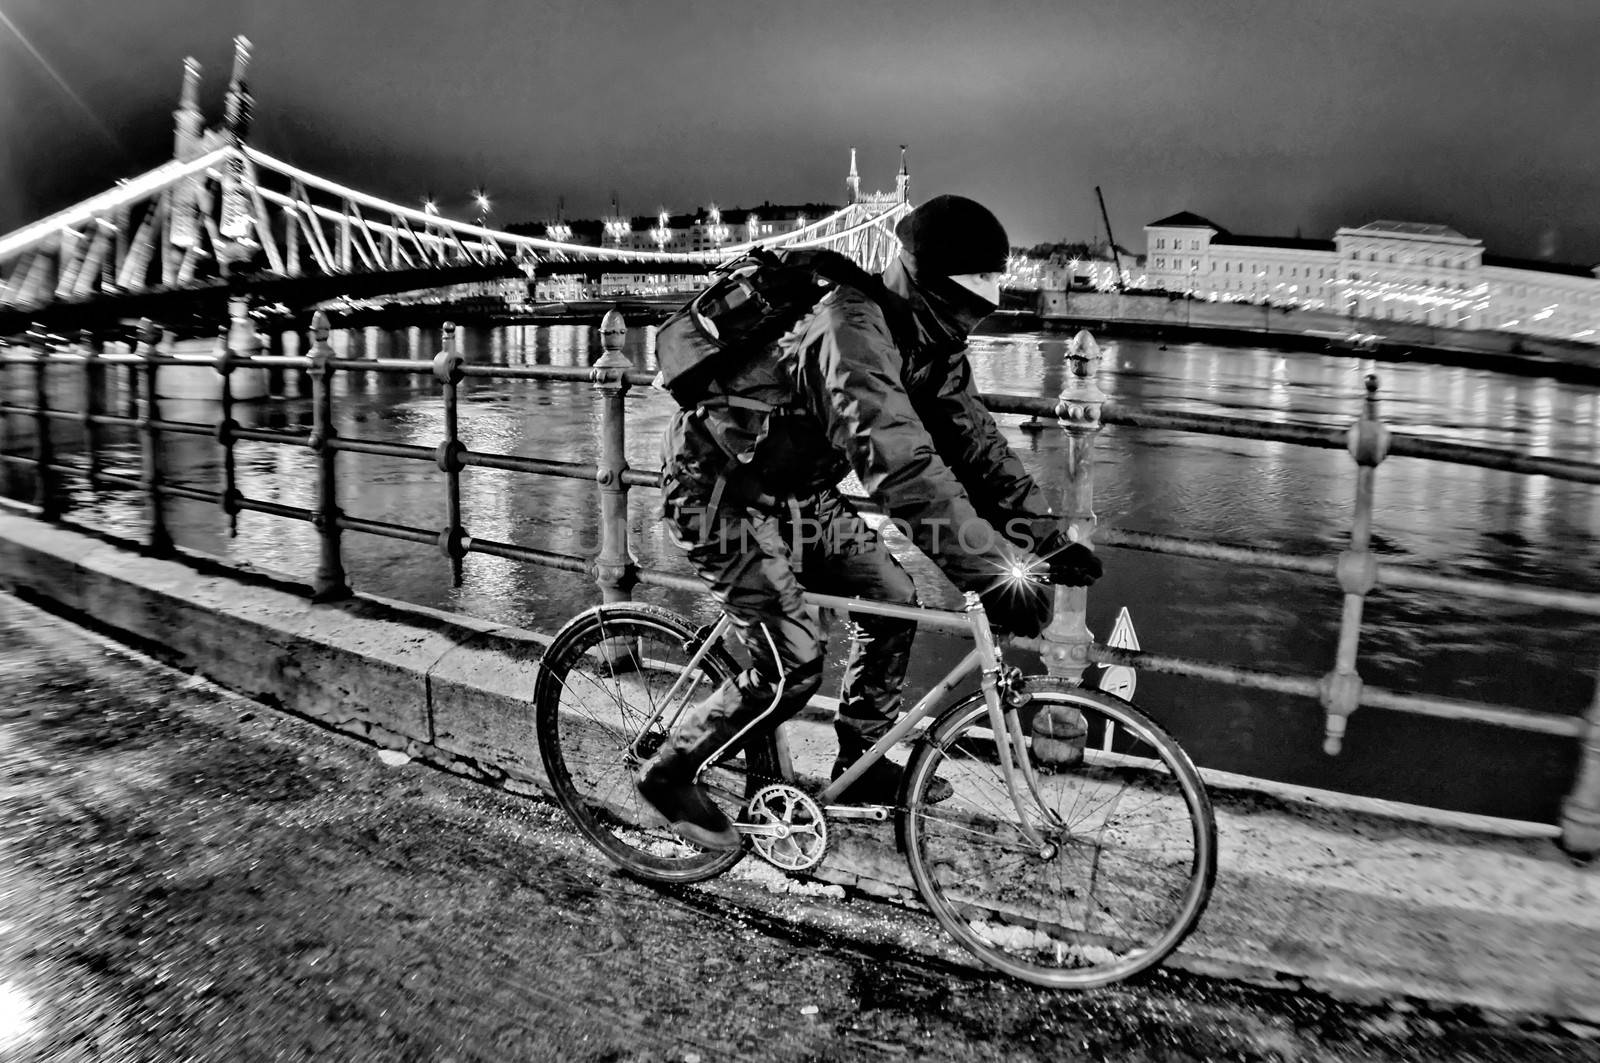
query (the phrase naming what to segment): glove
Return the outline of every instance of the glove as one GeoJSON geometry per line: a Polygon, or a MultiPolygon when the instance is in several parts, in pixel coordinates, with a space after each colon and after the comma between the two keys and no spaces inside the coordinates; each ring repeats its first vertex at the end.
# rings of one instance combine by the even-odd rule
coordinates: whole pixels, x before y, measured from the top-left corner
{"type": "Polygon", "coordinates": [[[981,592],[979,596],[991,625],[998,633],[1029,637],[1037,636],[1049,623],[1053,615],[1054,595],[1049,587],[1030,579],[1002,579],[981,592]]]}
{"type": "Polygon", "coordinates": [[[1103,574],[1103,565],[1092,550],[1080,543],[1071,541],[1063,531],[1056,529],[1046,534],[1034,550],[1047,566],[1048,583],[1067,586],[1089,586],[1103,574]]]}

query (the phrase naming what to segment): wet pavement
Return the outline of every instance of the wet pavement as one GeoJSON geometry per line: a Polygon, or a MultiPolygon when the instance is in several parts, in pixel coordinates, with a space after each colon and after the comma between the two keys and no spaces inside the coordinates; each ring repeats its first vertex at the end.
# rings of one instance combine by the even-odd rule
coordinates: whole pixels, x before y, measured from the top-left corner
{"type": "Polygon", "coordinates": [[[569,832],[555,806],[489,789],[415,764],[388,765],[370,748],[138,657],[13,598],[0,595],[0,1060],[714,1060],[1029,1059],[1206,1060],[1600,1060],[1596,1029],[1405,1005],[1364,1006],[1162,972],[1142,984],[1074,995],[1039,991],[973,969],[917,914],[749,869],[703,887],[664,892],[622,878],[569,832]]]}

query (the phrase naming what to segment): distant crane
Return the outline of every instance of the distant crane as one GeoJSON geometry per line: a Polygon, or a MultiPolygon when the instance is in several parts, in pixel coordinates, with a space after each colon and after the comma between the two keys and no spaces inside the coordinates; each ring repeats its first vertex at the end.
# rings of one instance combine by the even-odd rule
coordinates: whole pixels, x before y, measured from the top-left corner
{"type": "Polygon", "coordinates": [[[1112,254],[1116,271],[1116,285],[1119,292],[1125,291],[1124,281],[1117,244],[1113,235],[1100,186],[1095,186],[1095,191],[1104,223],[1106,227],[1108,240],[1112,254]]]}

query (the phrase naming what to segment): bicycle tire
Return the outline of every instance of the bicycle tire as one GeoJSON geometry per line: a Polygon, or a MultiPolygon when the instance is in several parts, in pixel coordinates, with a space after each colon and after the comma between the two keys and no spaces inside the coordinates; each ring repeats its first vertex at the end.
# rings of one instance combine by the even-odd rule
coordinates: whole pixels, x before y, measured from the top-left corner
{"type": "Polygon", "coordinates": [[[945,711],[919,742],[909,762],[902,797],[901,838],[915,885],[943,928],[984,963],[1016,978],[1046,987],[1086,989],[1134,978],[1161,963],[1196,927],[1214,886],[1217,860],[1216,826],[1210,800],[1198,771],[1178,743],[1130,702],[1054,677],[1034,676],[1021,681],[1029,700],[1019,712],[1030,762],[1039,777],[1037,795],[1017,779],[1024,805],[1041,824],[1040,803],[1054,809],[1064,825],[1048,835],[1055,852],[1039,852],[1019,833],[1017,808],[1008,793],[981,693],[945,711]],[[1072,706],[1089,726],[1082,762],[1074,766],[1044,763],[1033,751],[1032,722],[1039,708],[1049,704],[1072,706]],[[954,798],[930,805],[923,795],[936,774],[955,786],[954,798]]]}
{"type": "MultiPolygon", "coordinates": [[[[718,875],[741,859],[746,850],[709,853],[678,837],[638,795],[633,776],[641,760],[632,749],[669,688],[690,661],[698,637],[689,622],[665,608],[621,602],[594,607],[571,619],[558,633],[544,656],[535,689],[535,724],[539,749],[551,792],[579,830],[611,860],[635,878],[662,883],[691,883],[718,875]]],[[[701,779],[732,820],[752,793],[779,778],[776,737],[770,731],[735,749],[705,773],[701,779]]],[[[739,670],[726,650],[716,646],[702,661],[696,683],[686,700],[698,700],[739,670]]],[[[652,735],[657,745],[666,733],[658,726],[652,735]]]]}

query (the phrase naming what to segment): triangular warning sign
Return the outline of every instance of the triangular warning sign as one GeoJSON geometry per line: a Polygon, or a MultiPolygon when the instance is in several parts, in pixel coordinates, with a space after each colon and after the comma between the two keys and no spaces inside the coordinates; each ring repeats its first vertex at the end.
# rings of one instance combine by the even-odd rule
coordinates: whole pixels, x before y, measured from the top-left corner
{"type": "Polygon", "coordinates": [[[1138,651],[1141,647],[1128,610],[1125,606],[1120,609],[1111,633],[1105,645],[1116,648],[1138,651]]]}

